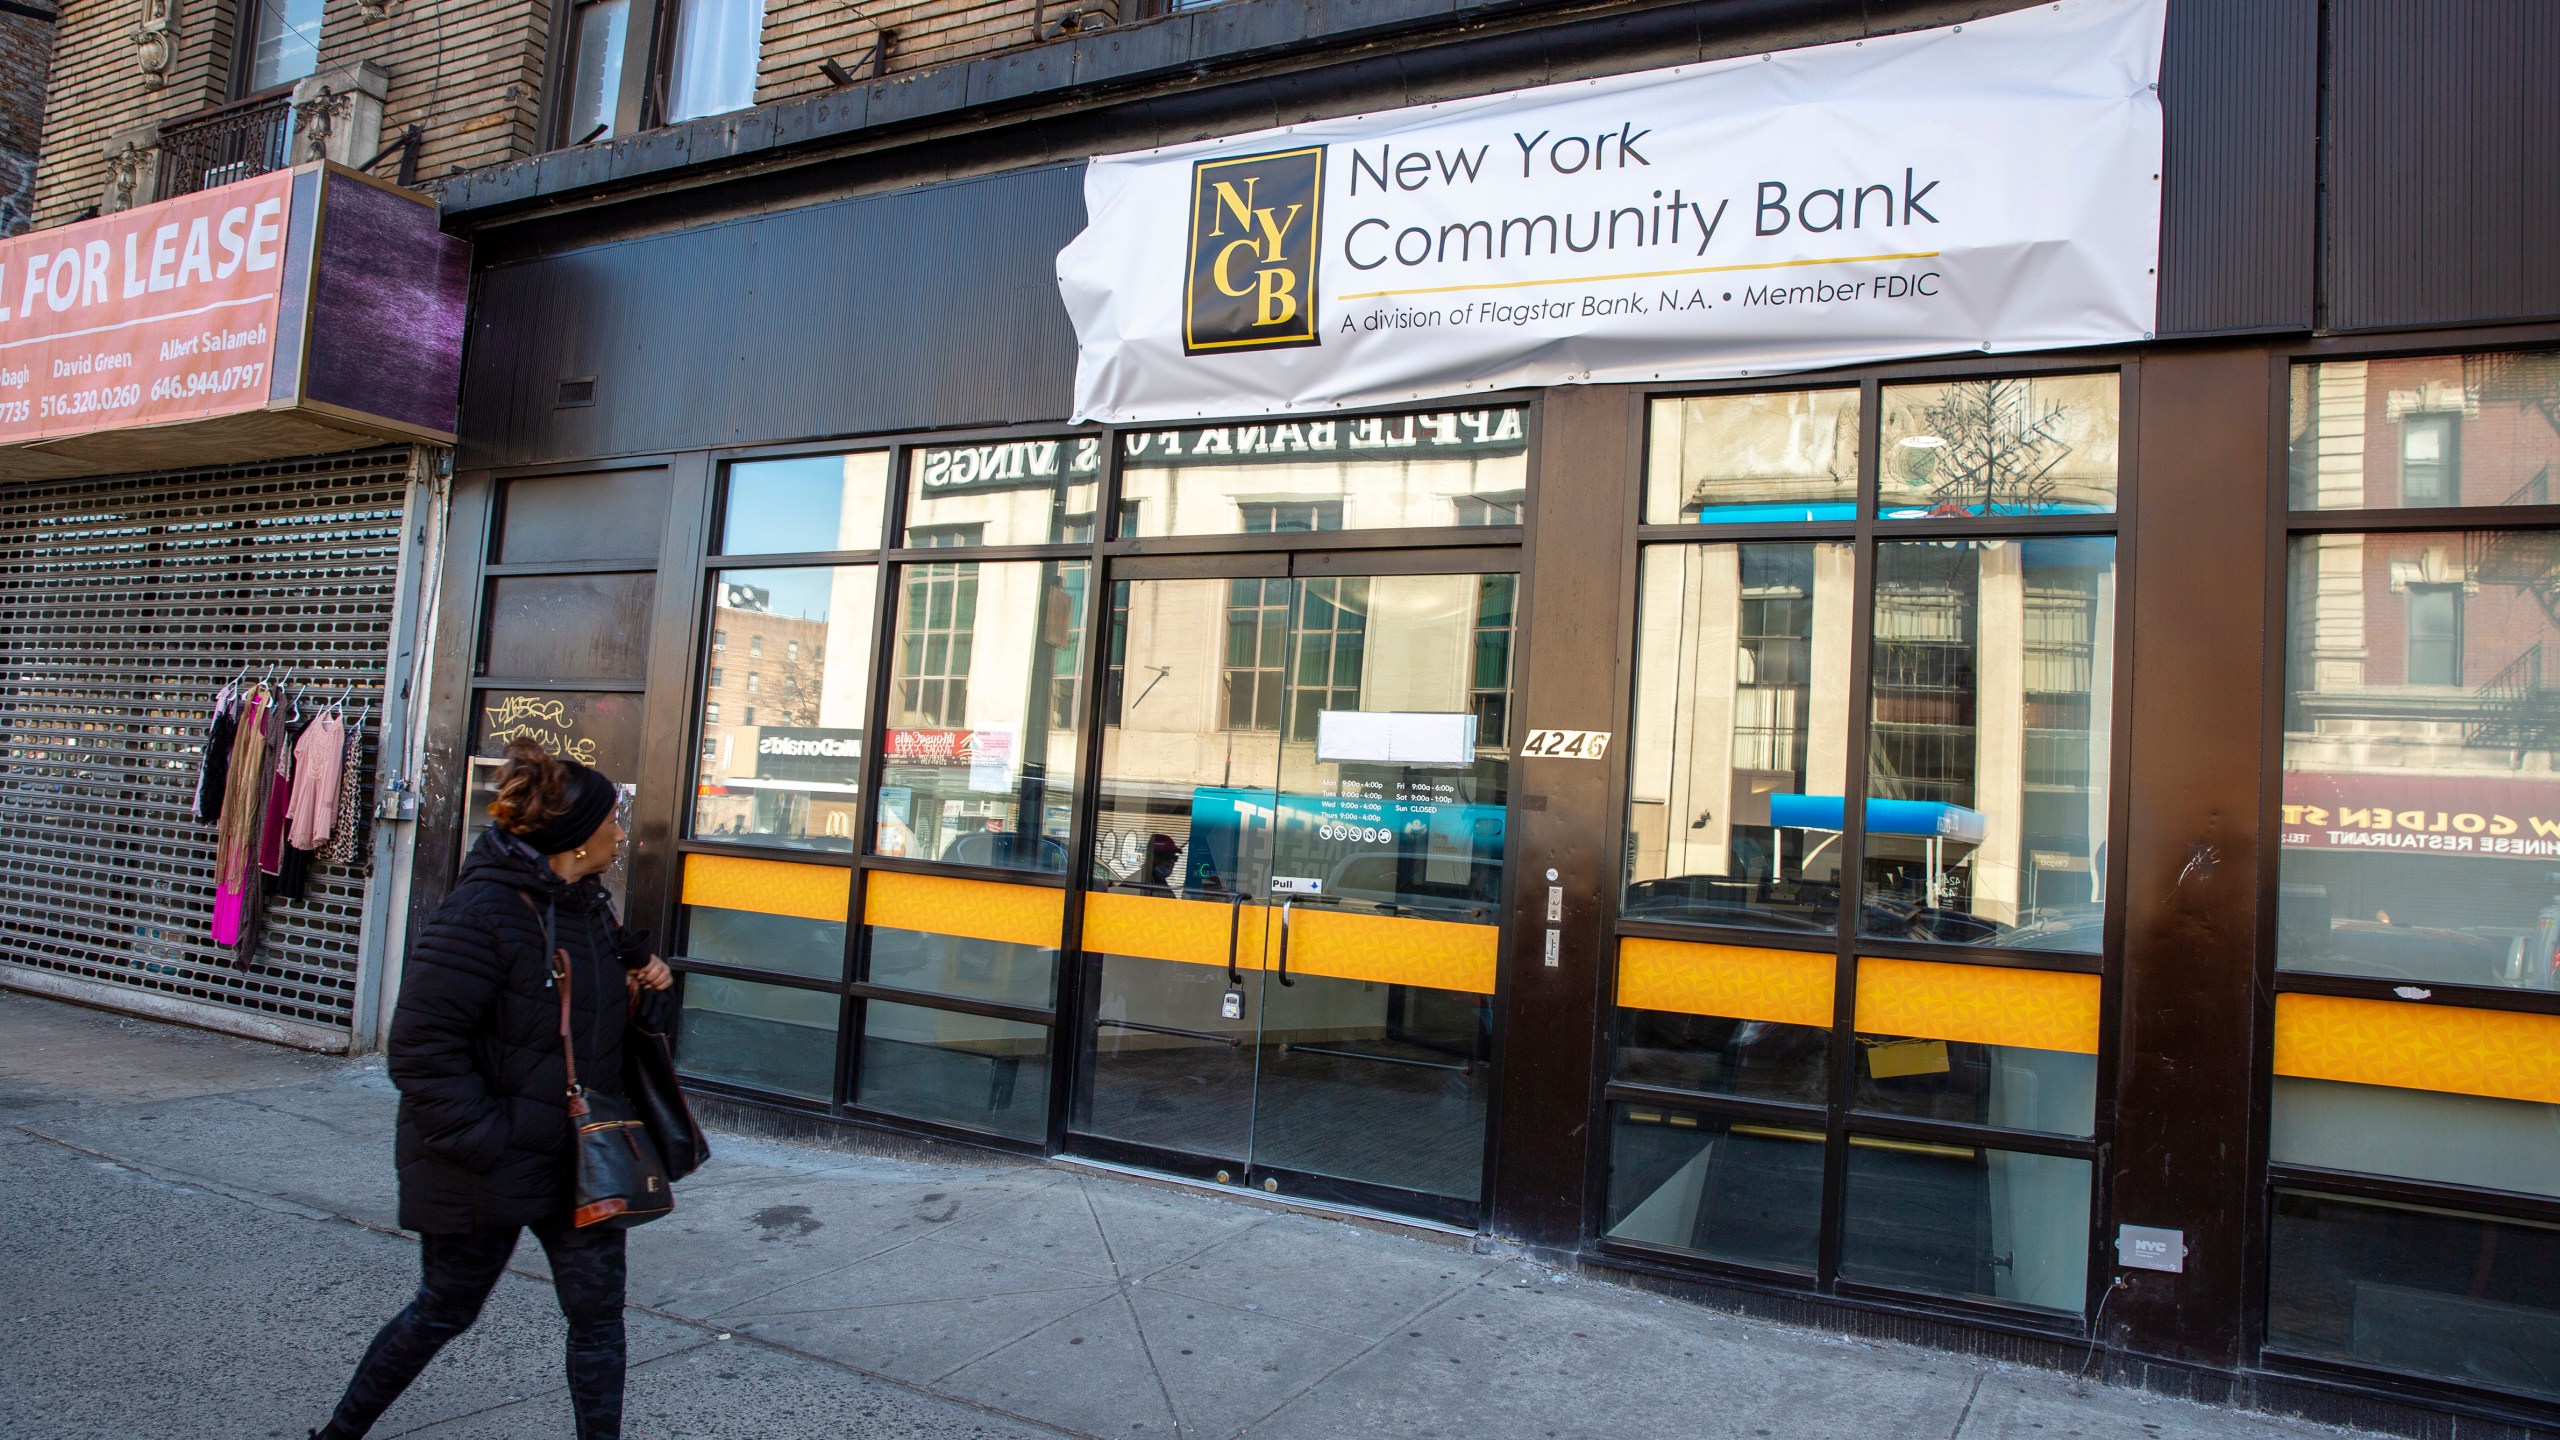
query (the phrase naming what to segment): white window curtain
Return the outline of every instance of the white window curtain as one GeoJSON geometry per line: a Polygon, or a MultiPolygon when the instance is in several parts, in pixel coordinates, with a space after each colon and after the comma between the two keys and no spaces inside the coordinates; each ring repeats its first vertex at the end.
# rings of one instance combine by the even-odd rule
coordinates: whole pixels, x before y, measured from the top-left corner
{"type": "Polygon", "coordinates": [[[683,0],[670,91],[668,121],[674,122],[746,108],[753,104],[764,6],[763,0],[683,0]]]}

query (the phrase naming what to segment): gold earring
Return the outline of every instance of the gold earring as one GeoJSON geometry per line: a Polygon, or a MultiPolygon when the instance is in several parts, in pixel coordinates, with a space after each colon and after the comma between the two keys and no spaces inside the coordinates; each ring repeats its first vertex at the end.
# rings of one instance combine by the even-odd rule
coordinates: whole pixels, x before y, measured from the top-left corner
{"type": "Polygon", "coordinates": [[[573,853],[573,859],[583,859],[588,851],[582,847],[573,853]]]}

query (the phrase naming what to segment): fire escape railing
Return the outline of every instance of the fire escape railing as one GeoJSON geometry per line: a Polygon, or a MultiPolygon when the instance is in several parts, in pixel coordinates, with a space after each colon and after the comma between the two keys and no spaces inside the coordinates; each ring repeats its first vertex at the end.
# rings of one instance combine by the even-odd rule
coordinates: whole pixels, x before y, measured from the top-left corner
{"type": "Polygon", "coordinates": [[[161,126],[158,199],[170,199],[286,167],[293,114],[289,92],[238,103],[161,126]]]}

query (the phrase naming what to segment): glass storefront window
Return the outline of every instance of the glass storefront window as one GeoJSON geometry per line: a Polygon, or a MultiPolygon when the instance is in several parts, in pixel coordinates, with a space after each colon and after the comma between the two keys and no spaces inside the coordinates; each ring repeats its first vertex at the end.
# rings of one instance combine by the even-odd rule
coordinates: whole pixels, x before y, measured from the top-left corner
{"type": "Polygon", "coordinates": [[[1826,1139],[1817,1116],[1800,1127],[1742,1120],[1706,1113],[1624,1102],[1611,1106],[1611,1159],[1605,1234],[1611,1238],[1683,1250],[1729,1262],[1810,1272],[1817,1261],[1826,1139]]]}
{"type": "Polygon", "coordinates": [[[2549,1103],[2277,1075],[2273,1084],[2270,1157],[2273,1163],[2379,1175],[2560,1198],[2560,1146],[2552,1142],[2560,1127],[2560,1106],[2549,1103]]]}
{"type": "Polygon", "coordinates": [[[2523,530],[2300,535],[2291,542],[2278,963],[2282,969],[2548,991],[2560,973],[2560,701],[2560,626],[2549,603],[2560,572],[2560,534],[2523,530]]]}
{"type": "Polygon", "coordinates": [[[1852,1134],[1848,1151],[1841,1277],[1863,1283],[2075,1314],[2083,1310],[2087,1284],[2092,1165],[2084,1160],[1975,1146],[1852,1134]]]}
{"type": "Polygon", "coordinates": [[[684,857],[681,894],[685,924],[681,954],[688,958],[833,981],[843,977],[851,872],[839,867],[787,863],[722,855],[695,854],[684,857]]]}
{"type": "Polygon", "coordinates": [[[713,575],[710,641],[700,700],[700,745],[692,833],[699,838],[810,849],[851,850],[862,774],[877,578],[875,566],[721,570],[713,575]]]}
{"type": "Polygon", "coordinates": [[[2294,367],[2292,378],[2290,485],[2293,509],[2325,510],[2537,505],[2560,503],[2560,430],[2549,421],[2550,398],[2560,386],[2560,351],[2332,361],[2294,367]]]}
{"type": "Polygon", "coordinates": [[[2071,1135],[2088,1135],[2093,1130],[2100,1017],[2100,981],[2095,974],[1866,957],[1857,962],[1855,1107],[1873,1112],[2071,1135]]]}
{"type": "Polygon", "coordinates": [[[1061,873],[1075,782],[1083,634],[1082,596],[1090,563],[1073,559],[999,562],[959,561],[904,565],[898,579],[899,606],[889,685],[885,766],[879,803],[876,854],[1061,873]]]}
{"type": "Polygon", "coordinates": [[[1053,1003],[1058,954],[1057,948],[876,926],[870,929],[869,982],[880,986],[1035,1008],[1047,1008],[1053,1003]]]}
{"type": "Polygon", "coordinates": [[[1018,1139],[1039,1140],[1047,1131],[1050,1030],[1046,1026],[877,1000],[866,1002],[856,1095],[858,1105],[884,1112],[987,1131],[1018,1139]]]}
{"type": "Polygon", "coordinates": [[[889,479],[889,455],[884,451],[738,462],[730,467],[717,553],[733,555],[876,549],[881,546],[889,479]]]}
{"type": "Polygon", "coordinates": [[[1102,440],[1089,436],[1007,440],[922,448],[912,453],[904,544],[915,549],[1089,542],[1094,538],[1102,440]]]}
{"type": "Polygon", "coordinates": [[[2107,513],[2116,509],[2120,428],[2118,375],[2030,376],[1889,385],[1882,387],[1878,513],[1887,519],[1945,516],[1975,517],[2107,513]]]}
{"type": "Polygon", "coordinates": [[[2445,1208],[2326,1195],[2288,1188],[2276,1191],[2270,1238],[2267,1343],[2273,1349],[2560,1400],[2560,1229],[2548,1222],[2471,1215],[2445,1208]]]}
{"type": "Polygon", "coordinates": [[[1521,524],[1527,472],[1526,408],[1516,407],[1337,420],[1274,420],[1125,434],[1119,538],[1521,524]]]}
{"type": "Polygon", "coordinates": [[[479,674],[507,679],[535,678],[564,681],[639,681],[647,678],[647,648],[656,593],[653,573],[621,574],[519,575],[491,580],[484,619],[485,637],[479,674]]]}
{"type": "Polygon", "coordinates": [[[1790,521],[1852,520],[1855,516],[1859,467],[1860,393],[1854,388],[1656,400],[1651,406],[1644,513],[1646,524],[1703,524],[1790,521]]]}
{"type": "Polygon", "coordinates": [[[1822,1104],[1828,1099],[1828,1056],[1837,960],[1828,952],[1752,949],[1631,937],[1620,940],[1616,982],[1616,1041],[1611,1078],[1626,1082],[1767,1100],[1822,1104]]]}
{"type": "MultiPolygon", "coordinates": [[[[2103,916],[2116,595],[2115,542],[2110,536],[2049,539],[1892,542],[1877,546],[1863,934],[1897,938],[2096,953],[2103,916]]],[[[1773,799],[1775,824],[1804,831],[1807,848],[1840,826],[1840,805],[1829,796],[1773,799]]]]}
{"type": "Polygon", "coordinates": [[[1810,828],[1787,808],[1827,797],[1835,813],[1846,767],[1854,560],[1850,544],[1827,542],[1653,546],[1645,551],[1641,570],[1636,696],[1630,734],[1629,844],[1623,914],[1631,919],[1691,921],[1826,934],[1836,928],[1841,859],[1837,828],[1810,828]]]}
{"type": "Polygon", "coordinates": [[[840,998],[833,992],[784,987],[702,974],[685,975],[678,1062],[685,1074],[818,1100],[832,1099],[840,998]]]}

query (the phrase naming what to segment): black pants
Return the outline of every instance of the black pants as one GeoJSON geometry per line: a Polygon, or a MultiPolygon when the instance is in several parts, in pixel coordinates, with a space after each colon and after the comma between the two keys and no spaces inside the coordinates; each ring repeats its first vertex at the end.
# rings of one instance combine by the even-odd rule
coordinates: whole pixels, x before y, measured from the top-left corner
{"type": "MultiPolygon", "coordinates": [[[[422,1237],[422,1282],[414,1300],[380,1331],[360,1363],[323,1436],[336,1440],[360,1438],[446,1344],[474,1323],[514,1251],[520,1231],[512,1227],[422,1237]]],[[[561,1221],[532,1227],[550,1262],[559,1304],[569,1324],[565,1364],[580,1440],[620,1440],[626,1358],[624,1324],[625,1234],[621,1229],[573,1229],[561,1221]]]]}

